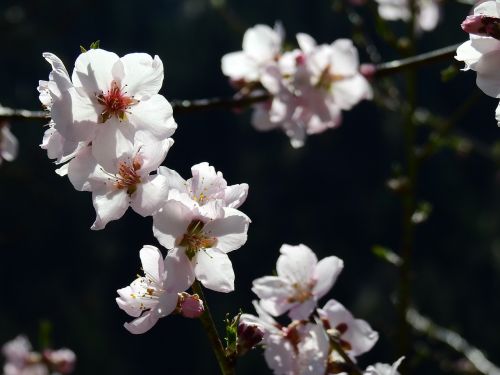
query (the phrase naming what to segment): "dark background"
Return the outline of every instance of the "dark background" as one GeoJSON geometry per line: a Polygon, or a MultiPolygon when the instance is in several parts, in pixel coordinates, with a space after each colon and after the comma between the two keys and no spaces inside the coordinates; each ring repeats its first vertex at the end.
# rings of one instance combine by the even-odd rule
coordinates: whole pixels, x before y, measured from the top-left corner
{"type": "MultiPolygon", "coordinates": [[[[179,126],[174,136],[175,144],[164,163],[188,178],[191,165],[206,160],[222,172],[230,184],[246,182],[250,185],[249,197],[241,209],[252,218],[247,245],[230,255],[236,274],[236,292],[226,295],[206,292],[215,317],[220,322],[226,312],[252,311],[251,280],[272,272],[282,243],[309,245],[321,258],[333,254],[345,260],[345,269],[328,297],[335,297],[382,334],[377,346],[359,360],[362,367],[377,361],[393,363],[396,316],[392,301],[398,280],[398,270],[374,256],[369,249],[376,243],[398,250],[401,229],[399,200],[384,185],[402,156],[401,112],[381,109],[372,102],[363,102],[346,114],[341,127],[310,138],[303,149],[294,150],[281,132],[259,133],[250,126],[250,110],[239,113],[219,110],[175,116],[179,126]]],[[[157,244],[151,230],[152,221],[130,212],[98,233],[89,230],[95,216],[89,193],[77,193],[66,178],[59,177],[39,145],[44,129],[40,121],[12,122],[12,130],[21,143],[18,160],[0,166],[0,272],[3,282],[0,310],[0,343],[24,332],[36,344],[40,320],[51,321],[53,347],[69,346],[78,354],[77,374],[216,374],[218,367],[199,322],[177,317],[163,318],[149,333],[133,337],[121,325],[131,319],[115,304],[116,290],[131,283],[140,266],[138,252],[143,244],[157,244]]],[[[102,47],[120,54],[143,52],[160,55],[166,70],[162,93],[170,100],[232,95],[233,91],[220,71],[220,57],[227,52],[240,50],[243,30],[258,23],[272,24],[279,19],[284,23],[290,43],[297,32],[307,32],[323,44],[353,34],[346,15],[334,11],[331,1],[276,0],[230,1],[222,8],[204,0],[122,1],[18,1],[2,0],[0,4],[0,103],[9,107],[39,109],[36,88],[39,79],[46,80],[50,69],[41,52],[52,51],[64,61],[70,72],[80,47],[100,38],[102,47]]],[[[494,112],[497,102],[482,94],[472,108],[456,123],[456,129],[479,145],[467,153],[446,149],[424,162],[418,189],[419,199],[431,202],[434,208],[430,219],[418,228],[414,267],[414,301],[419,310],[441,324],[457,331],[486,353],[493,362],[500,362],[499,338],[500,290],[499,177],[492,146],[499,137],[494,112]]],[[[443,84],[439,72],[449,64],[445,63],[419,70],[419,106],[448,119],[476,88],[474,72],[466,72],[443,84]]],[[[450,1],[445,3],[442,22],[434,32],[422,35],[418,47],[421,52],[467,40],[459,25],[471,7],[450,1]]],[[[428,340],[420,336],[415,339],[423,355],[419,373],[442,373],[450,360],[459,358],[443,346],[431,343],[427,354],[428,340]]],[[[262,355],[257,351],[239,361],[240,374],[268,373],[262,355]]],[[[386,61],[399,56],[371,34],[386,61]]],[[[394,31],[405,30],[396,22],[394,31]]],[[[369,61],[362,49],[361,61],[369,61]]],[[[401,77],[395,77],[395,84],[401,86],[401,77]]],[[[359,10],[369,18],[369,11],[359,10]]]]}

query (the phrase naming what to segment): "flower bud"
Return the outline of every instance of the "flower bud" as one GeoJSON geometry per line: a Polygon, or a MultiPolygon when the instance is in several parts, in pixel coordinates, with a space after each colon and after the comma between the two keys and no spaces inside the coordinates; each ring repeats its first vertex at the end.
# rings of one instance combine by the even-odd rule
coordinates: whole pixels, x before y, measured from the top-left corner
{"type": "Polygon", "coordinates": [[[482,36],[487,36],[495,38],[500,40],[500,18],[493,17],[482,15],[470,15],[462,22],[461,26],[464,31],[468,33],[477,35],[482,36]]]}
{"type": "Polygon", "coordinates": [[[53,371],[62,374],[68,374],[74,371],[75,364],[76,360],[76,356],[74,352],[68,349],[61,349],[53,351],[49,349],[43,352],[43,357],[45,361],[53,371]]]}
{"type": "Polygon", "coordinates": [[[244,322],[240,322],[237,331],[238,335],[237,346],[237,351],[238,355],[242,355],[254,347],[262,341],[264,335],[264,331],[261,328],[254,324],[248,324],[244,322]]]}
{"type": "Polygon", "coordinates": [[[204,309],[203,301],[202,301],[197,294],[191,295],[185,292],[181,292],[183,293],[179,293],[179,297],[177,305],[177,312],[183,316],[187,318],[197,318],[201,316],[205,310],[204,309]]]}
{"type": "Polygon", "coordinates": [[[360,72],[366,79],[371,80],[373,79],[377,71],[376,66],[373,64],[366,63],[360,65],[360,72]]]}

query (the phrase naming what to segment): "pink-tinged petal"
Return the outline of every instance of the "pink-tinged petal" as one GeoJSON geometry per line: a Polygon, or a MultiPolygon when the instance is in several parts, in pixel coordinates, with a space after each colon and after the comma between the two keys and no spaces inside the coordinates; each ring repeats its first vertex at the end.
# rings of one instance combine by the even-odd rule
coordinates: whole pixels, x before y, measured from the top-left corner
{"type": "Polygon", "coordinates": [[[349,355],[355,357],[360,355],[370,350],[378,340],[378,333],[372,329],[366,321],[359,319],[355,319],[349,311],[340,303],[332,299],[321,309],[317,310],[320,317],[328,320],[331,327],[335,328],[342,324],[348,329],[341,336],[342,340],[346,341],[351,345],[351,349],[348,352],[349,355]]]}
{"type": "Polygon", "coordinates": [[[317,45],[316,41],[310,35],[303,33],[298,33],[296,36],[297,41],[299,46],[301,50],[307,54],[312,53],[315,48],[317,45]]]}
{"type": "Polygon", "coordinates": [[[174,248],[178,240],[181,239],[193,217],[191,210],[183,204],[177,201],[169,200],[166,203],[160,211],[153,215],[153,231],[154,235],[163,246],[168,249],[174,248]]]}
{"type": "Polygon", "coordinates": [[[175,131],[177,126],[173,118],[173,110],[169,102],[161,95],[156,94],[146,100],[142,100],[137,104],[132,106],[129,113],[127,114],[129,122],[144,136],[150,134],[149,136],[151,140],[165,140],[171,136],[175,131]]]}
{"type": "Polygon", "coordinates": [[[248,184],[244,183],[242,184],[232,185],[227,187],[224,192],[224,202],[227,207],[236,208],[240,207],[245,201],[247,197],[248,193],[248,188],[249,188],[248,184]]]}
{"type": "Polygon", "coordinates": [[[491,52],[484,55],[482,57],[477,63],[474,68],[477,72],[477,78],[476,82],[478,86],[484,93],[488,95],[496,98],[500,98],[500,73],[498,69],[498,64],[500,61],[500,49],[495,51],[491,52]]]}
{"type": "Polygon", "coordinates": [[[271,61],[275,58],[276,55],[280,53],[282,41],[280,35],[267,25],[256,25],[245,32],[243,39],[243,51],[248,55],[259,63],[271,61]]]}
{"type": "Polygon", "coordinates": [[[213,220],[207,223],[204,228],[204,232],[218,239],[217,240],[216,247],[220,250],[225,253],[238,249],[246,243],[248,226],[250,222],[249,218],[238,210],[230,208],[223,208],[226,217],[213,220]]]}
{"type": "Polygon", "coordinates": [[[17,157],[18,151],[18,142],[16,138],[10,131],[9,127],[6,125],[1,125],[0,144],[0,150],[1,156],[0,160],[4,159],[8,161],[13,161],[17,157]]]}
{"type": "Polygon", "coordinates": [[[115,299],[120,309],[124,310],[127,314],[133,317],[139,317],[143,311],[139,307],[138,309],[137,303],[131,303],[130,301],[135,292],[129,285],[124,288],[120,288],[117,292],[119,296],[115,299]]]}
{"type": "Polygon", "coordinates": [[[193,265],[185,253],[185,248],[175,248],[171,250],[165,258],[165,265],[166,275],[165,288],[168,293],[178,293],[187,290],[193,283],[195,279],[195,275],[193,265]]]}
{"type": "Polygon", "coordinates": [[[120,59],[123,64],[125,73],[122,83],[128,95],[133,96],[137,99],[148,98],[158,93],[162,86],[164,75],[163,63],[159,57],[155,55],[154,60],[149,54],[143,53],[132,53],[124,56],[120,59]]]}
{"type": "Polygon", "coordinates": [[[261,299],[277,298],[285,301],[293,293],[293,289],[290,284],[287,280],[277,276],[265,276],[254,280],[253,282],[252,291],[261,299]]]}
{"type": "Polygon", "coordinates": [[[176,171],[163,166],[161,166],[158,170],[158,174],[159,174],[166,177],[168,182],[169,189],[174,189],[180,192],[182,192],[186,193],[187,191],[187,187],[186,180],[183,179],[176,171]]]}
{"type": "Polygon", "coordinates": [[[221,67],[223,74],[229,77],[233,80],[244,80],[249,82],[253,81],[257,81],[259,77],[259,68],[257,62],[249,56],[243,51],[229,53],[223,56],[221,62],[221,67]]]}
{"type": "Polygon", "coordinates": [[[272,335],[266,339],[264,356],[267,364],[273,370],[275,374],[286,375],[299,374],[297,367],[295,350],[290,342],[282,337],[276,335],[272,335]]]}
{"type": "Polygon", "coordinates": [[[93,203],[97,216],[95,221],[91,228],[93,230],[99,230],[104,228],[108,222],[121,218],[127,210],[129,206],[129,197],[125,189],[119,189],[121,190],[101,191],[93,191],[93,203]]]}
{"type": "Polygon", "coordinates": [[[334,101],[342,110],[349,110],[363,99],[372,99],[373,93],[370,85],[366,79],[359,74],[357,74],[351,78],[346,79],[335,82],[332,89],[334,97],[334,101]]]}
{"type": "Polygon", "coordinates": [[[339,39],[332,43],[331,60],[335,74],[347,76],[352,76],[358,73],[359,61],[358,53],[356,48],[353,44],[352,40],[348,39],[339,39]]]}
{"type": "Polygon", "coordinates": [[[76,142],[84,141],[87,142],[93,139],[98,121],[99,114],[96,107],[88,97],[84,97],[79,94],[75,88],[71,88],[61,93],[61,98],[54,98],[51,110],[51,116],[56,128],[64,138],[76,142]]]}
{"type": "Polygon", "coordinates": [[[45,58],[45,59],[51,66],[53,70],[60,70],[60,71],[65,73],[69,80],[69,75],[62,61],[54,54],[47,52],[46,52],[41,55],[45,58]]]}
{"type": "Polygon", "coordinates": [[[142,183],[136,185],[136,191],[131,196],[130,204],[133,210],[144,217],[153,215],[155,213],[165,204],[168,196],[168,181],[164,176],[158,175],[153,176],[149,176],[145,179],[143,179],[142,183]]]}
{"type": "Polygon", "coordinates": [[[190,180],[191,186],[191,192],[193,196],[202,201],[203,201],[203,197],[212,197],[223,198],[222,191],[228,186],[221,172],[217,172],[213,166],[211,166],[206,162],[202,162],[191,167],[192,177],[190,180]]]}
{"type": "Polygon", "coordinates": [[[314,270],[313,277],[315,284],[313,288],[313,293],[316,299],[317,300],[324,296],[331,288],[335,282],[338,276],[343,269],[344,263],[340,258],[333,256],[323,258],[323,259],[319,261],[314,270]]]}
{"type": "Polygon", "coordinates": [[[430,31],[436,28],[440,17],[440,12],[439,7],[436,1],[422,1],[420,7],[420,12],[418,15],[418,24],[421,29],[425,31],[430,31]]]}
{"type": "Polygon", "coordinates": [[[277,262],[277,275],[288,280],[292,283],[297,283],[301,284],[309,282],[312,276],[317,263],[317,258],[310,248],[302,244],[295,246],[284,244],[280,249],[281,254],[277,262]]]}
{"type": "Polygon", "coordinates": [[[163,279],[164,267],[164,260],[162,254],[157,247],[149,245],[144,245],[140,252],[139,251],[142,267],[142,268],[146,276],[157,282],[163,279]]]}
{"type": "Polygon", "coordinates": [[[163,141],[145,144],[140,146],[135,158],[141,165],[140,172],[146,174],[151,172],[157,169],[165,159],[166,156],[171,146],[173,145],[174,141],[171,137],[163,141]]]}
{"type": "Polygon", "coordinates": [[[160,317],[164,317],[171,314],[175,309],[177,305],[178,300],[178,296],[177,292],[175,293],[163,293],[160,297],[158,305],[155,308],[156,312],[160,317]]]}
{"type": "Polygon", "coordinates": [[[226,293],[230,292],[234,290],[234,273],[231,262],[226,254],[215,248],[207,248],[209,249],[200,250],[192,260],[195,262],[194,269],[196,277],[206,288],[216,291],[226,293]]]}
{"type": "Polygon", "coordinates": [[[474,8],[474,15],[485,15],[493,17],[498,17],[499,15],[498,6],[495,1],[485,1],[480,4],[474,8]]]}
{"type": "Polygon", "coordinates": [[[83,191],[92,191],[92,177],[97,173],[99,173],[99,168],[100,168],[92,154],[92,150],[90,146],[88,146],[81,150],[77,156],[68,163],[68,178],[76,190],[83,191]]]}
{"type": "Polygon", "coordinates": [[[157,322],[159,318],[159,316],[156,312],[148,311],[138,318],[129,323],[125,323],[124,326],[130,333],[135,334],[142,334],[146,332],[152,328],[157,322]]]}
{"type": "Polygon", "coordinates": [[[308,375],[325,374],[330,346],[329,340],[323,328],[319,325],[308,323],[302,333],[302,338],[297,346],[298,352],[298,359],[299,375],[308,375]]]}
{"type": "Polygon", "coordinates": [[[476,65],[483,55],[487,54],[494,51],[500,50],[500,41],[492,38],[486,37],[478,37],[465,42],[458,47],[456,53],[455,59],[459,61],[463,61],[466,65],[463,70],[474,69],[472,70],[477,70],[476,65]]]}
{"type": "Polygon", "coordinates": [[[100,165],[108,172],[114,173],[118,170],[118,166],[117,162],[119,158],[124,158],[131,157],[134,149],[134,129],[128,124],[119,122],[117,119],[111,118],[103,124],[99,124],[95,138],[92,142],[92,153],[100,165]]]}
{"type": "Polygon", "coordinates": [[[256,105],[252,114],[251,124],[258,130],[261,131],[269,131],[276,128],[281,124],[272,122],[269,115],[269,108],[265,105],[256,105]]]}
{"type": "Polygon", "coordinates": [[[298,304],[297,304],[291,308],[288,314],[289,317],[293,320],[308,320],[316,307],[316,301],[312,298],[310,298],[305,301],[298,304]]]}
{"type": "Polygon", "coordinates": [[[119,61],[119,57],[115,54],[101,49],[91,49],[79,56],[76,61],[72,76],[73,85],[85,88],[85,89],[89,95],[99,94],[101,91],[106,92],[111,87],[111,83],[115,78],[112,72],[114,65],[119,61]]]}

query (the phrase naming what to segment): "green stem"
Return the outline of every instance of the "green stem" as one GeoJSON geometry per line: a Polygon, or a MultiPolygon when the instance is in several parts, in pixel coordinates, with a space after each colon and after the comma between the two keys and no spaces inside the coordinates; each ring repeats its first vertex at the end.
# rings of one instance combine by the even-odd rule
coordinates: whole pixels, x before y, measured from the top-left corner
{"type": "Polygon", "coordinates": [[[193,292],[197,294],[204,303],[205,312],[200,316],[200,320],[204,329],[205,330],[217,360],[222,374],[225,375],[234,375],[235,373],[234,363],[226,357],[225,350],[220,339],[206,299],[203,292],[200,282],[197,280],[193,283],[192,288],[193,292]]]}

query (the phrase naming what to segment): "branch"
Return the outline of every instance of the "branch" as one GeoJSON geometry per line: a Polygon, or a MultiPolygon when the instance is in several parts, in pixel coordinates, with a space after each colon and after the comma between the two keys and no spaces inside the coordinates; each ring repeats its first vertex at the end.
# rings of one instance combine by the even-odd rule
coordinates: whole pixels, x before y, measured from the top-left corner
{"type": "Polygon", "coordinates": [[[455,55],[457,47],[461,44],[456,44],[418,55],[402,59],[375,65],[375,78],[391,75],[405,70],[417,68],[426,65],[450,59],[455,55]]]}
{"type": "Polygon", "coordinates": [[[500,375],[500,369],[496,365],[489,361],[481,351],[470,344],[457,333],[448,329],[437,325],[427,318],[421,315],[417,310],[411,308],[407,311],[406,320],[415,330],[424,334],[431,338],[443,343],[447,345],[468,359],[477,370],[483,374],[488,375],[500,375]]]}
{"type": "MultiPolygon", "coordinates": [[[[214,109],[233,109],[244,108],[256,103],[263,102],[271,98],[271,95],[267,93],[260,93],[237,97],[217,97],[205,99],[185,100],[172,100],[171,102],[175,115],[179,114],[214,109]]],[[[372,74],[375,78],[388,76],[405,70],[417,68],[421,66],[452,58],[458,45],[453,45],[447,47],[412,57],[379,64],[373,66],[372,74]]],[[[40,119],[46,120],[50,118],[49,114],[44,111],[33,111],[22,109],[14,109],[0,106],[0,120],[17,120],[40,119]]]]}

